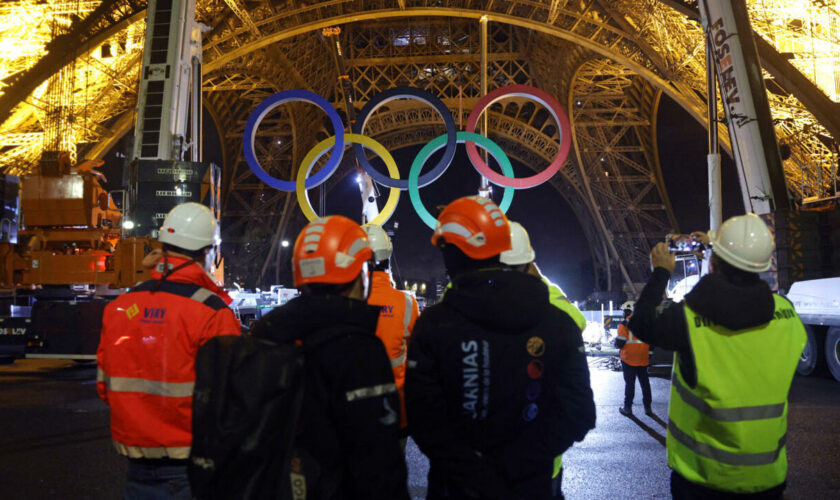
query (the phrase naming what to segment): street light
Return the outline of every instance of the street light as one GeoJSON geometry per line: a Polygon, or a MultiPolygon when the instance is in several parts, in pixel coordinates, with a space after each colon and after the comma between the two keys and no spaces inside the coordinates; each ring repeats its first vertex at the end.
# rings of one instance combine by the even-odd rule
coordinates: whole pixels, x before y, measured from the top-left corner
{"type": "Polygon", "coordinates": [[[281,246],[285,248],[289,246],[290,244],[290,242],[289,241],[284,239],[284,240],[281,241],[281,246]]]}

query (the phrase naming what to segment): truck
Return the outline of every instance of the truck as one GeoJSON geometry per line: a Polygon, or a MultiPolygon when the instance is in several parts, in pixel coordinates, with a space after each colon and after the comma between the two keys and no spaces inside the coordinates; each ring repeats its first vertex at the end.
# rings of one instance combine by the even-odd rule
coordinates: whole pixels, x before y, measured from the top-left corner
{"type": "Polygon", "coordinates": [[[787,295],[806,327],[807,343],[802,353],[796,372],[801,375],[815,375],[829,373],[840,383],[840,277],[827,278],[797,282],[792,285],[787,295]]]}

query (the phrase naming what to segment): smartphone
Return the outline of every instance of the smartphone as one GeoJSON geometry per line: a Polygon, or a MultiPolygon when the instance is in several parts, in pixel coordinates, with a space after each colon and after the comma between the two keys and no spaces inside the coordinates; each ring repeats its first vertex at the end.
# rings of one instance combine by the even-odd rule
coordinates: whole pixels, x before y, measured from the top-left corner
{"type": "Polygon", "coordinates": [[[666,241],[668,244],[669,251],[674,252],[696,252],[704,250],[704,245],[699,241],[694,240],[690,235],[682,234],[670,234],[666,236],[666,241]]]}

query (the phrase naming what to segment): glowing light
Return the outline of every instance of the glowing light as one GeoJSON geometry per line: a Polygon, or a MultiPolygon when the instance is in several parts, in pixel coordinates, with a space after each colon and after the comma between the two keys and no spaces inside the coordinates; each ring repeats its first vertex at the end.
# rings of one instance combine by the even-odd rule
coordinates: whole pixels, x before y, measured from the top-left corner
{"type": "Polygon", "coordinates": [[[125,220],[122,225],[123,228],[127,230],[131,230],[135,228],[135,224],[133,221],[129,220],[125,220]]]}
{"type": "Polygon", "coordinates": [[[290,246],[290,242],[287,240],[282,240],[281,242],[281,246],[285,248],[290,246]]]}

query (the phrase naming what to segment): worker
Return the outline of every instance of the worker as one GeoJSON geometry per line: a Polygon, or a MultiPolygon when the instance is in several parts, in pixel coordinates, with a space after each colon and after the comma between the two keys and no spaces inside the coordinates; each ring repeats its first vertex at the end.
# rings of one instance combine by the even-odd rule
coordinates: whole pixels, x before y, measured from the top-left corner
{"type": "Polygon", "coordinates": [[[364,227],[374,255],[375,266],[371,276],[371,289],[368,304],[378,307],[380,311],[376,330],[376,334],[384,344],[389,357],[396,385],[400,396],[401,426],[401,444],[407,436],[406,429],[407,422],[404,399],[405,370],[407,358],[407,348],[410,336],[419,313],[418,303],[411,294],[396,289],[390,275],[390,259],[393,249],[389,236],[381,226],[367,223],[364,227]]]}
{"type": "Polygon", "coordinates": [[[157,237],[162,246],[144,260],[152,269],[151,280],[141,283],[106,306],[97,358],[98,362],[97,389],[100,397],[110,408],[111,433],[117,452],[129,458],[123,498],[191,498],[187,474],[187,461],[192,440],[191,429],[193,387],[195,382],[194,360],[199,347],[210,338],[220,335],[239,335],[241,327],[233,312],[226,306],[231,300],[207,272],[206,261],[212,261],[213,249],[218,243],[218,223],[210,209],[198,203],[185,203],[175,207],[167,215],[157,237]]]}
{"type": "Polygon", "coordinates": [[[715,498],[742,498],[781,499],[786,484],[787,464],[785,445],[787,425],[788,394],[800,355],[806,343],[805,328],[790,302],[774,293],[757,274],[770,268],[774,241],[765,223],[753,213],[727,219],[716,232],[693,233],[692,237],[711,248],[710,274],[703,276],[682,302],[664,308],[659,314],[656,310],[675,265],[675,259],[665,243],[656,244],[651,253],[653,273],[638,299],[629,327],[636,336],[649,344],[676,351],[669,408],[667,447],[668,463],[671,469],[671,490],[675,499],[715,498]]]}
{"type": "Polygon", "coordinates": [[[303,401],[294,446],[293,473],[304,478],[306,498],[333,499],[408,500],[407,471],[399,443],[399,399],[390,362],[383,344],[375,335],[380,308],[368,305],[369,269],[373,256],[365,231],[356,223],[342,216],[330,216],[312,221],[303,228],[295,243],[292,260],[294,283],[302,294],[261,318],[252,335],[278,342],[290,342],[301,340],[306,352],[303,401]]]}
{"type": "MultiPolygon", "coordinates": [[[[581,333],[586,326],[585,318],[578,308],[570,302],[560,287],[548,280],[540,271],[535,262],[535,252],[531,244],[527,230],[521,224],[509,220],[511,243],[511,249],[500,253],[500,262],[513,269],[530,274],[539,278],[549,288],[549,300],[551,304],[570,316],[575,322],[581,333]]],[[[555,498],[564,499],[562,492],[563,460],[561,455],[555,456],[552,477],[552,492],[555,498]]]]}
{"type": "Polygon", "coordinates": [[[630,418],[633,414],[632,406],[635,395],[636,378],[638,379],[642,392],[642,398],[645,414],[653,417],[651,388],[647,369],[649,365],[649,345],[635,337],[629,329],[628,324],[633,312],[633,304],[628,302],[623,310],[624,318],[618,327],[618,334],[615,341],[616,347],[620,349],[620,357],[625,385],[624,407],[619,407],[619,413],[630,418]]]}
{"type": "Polygon", "coordinates": [[[540,499],[559,498],[551,489],[554,460],[595,426],[595,411],[588,370],[579,328],[572,319],[550,303],[547,286],[537,277],[511,270],[499,262],[501,253],[512,248],[508,220],[492,200],[475,196],[454,200],[439,215],[432,242],[440,249],[452,286],[440,303],[427,308],[417,321],[409,347],[406,380],[406,399],[409,429],[420,450],[429,458],[428,499],[540,499]]]}

